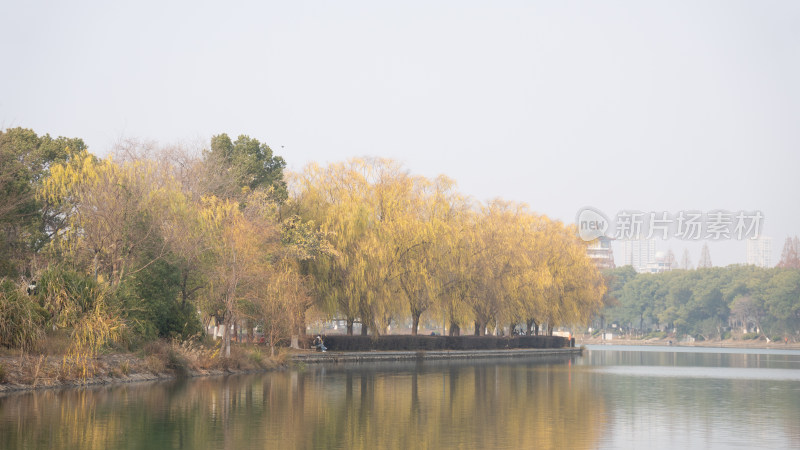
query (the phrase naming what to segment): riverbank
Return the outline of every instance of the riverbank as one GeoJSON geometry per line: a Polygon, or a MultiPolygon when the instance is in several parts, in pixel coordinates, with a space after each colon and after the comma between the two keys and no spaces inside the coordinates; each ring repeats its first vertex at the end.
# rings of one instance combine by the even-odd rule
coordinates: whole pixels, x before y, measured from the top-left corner
{"type": "Polygon", "coordinates": [[[252,353],[252,349],[236,347],[232,358],[218,360],[213,367],[199,367],[195,361],[176,361],[176,355],[167,353],[165,357],[154,354],[145,355],[128,353],[101,355],[92,360],[90,366],[91,376],[83,377],[65,368],[63,357],[39,355],[0,355],[3,381],[0,385],[0,394],[8,392],[79,387],[167,380],[183,377],[191,378],[265,372],[285,368],[291,364],[354,363],[420,360],[511,358],[563,355],[581,355],[582,348],[478,350],[334,352],[318,352],[303,350],[281,353],[275,358],[259,358],[252,353]]]}
{"type": "Polygon", "coordinates": [[[262,355],[263,348],[253,345],[233,345],[230,357],[224,358],[217,355],[218,349],[185,343],[181,344],[157,341],[147,345],[143,350],[135,353],[121,352],[97,355],[78,364],[66,362],[63,355],[54,355],[15,353],[0,354],[0,393],[18,391],[131,383],[146,381],[167,380],[183,377],[195,377],[218,376],[269,371],[285,366],[286,354],[279,354],[275,358],[262,355]]]}
{"type": "MultiPolygon", "coordinates": [[[[86,377],[74,367],[65,366],[63,356],[54,356],[27,354],[0,354],[0,394],[7,392],[130,383],[176,379],[180,377],[204,377],[263,372],[284,368],[291,364],[332,364],[423,360],[510,358],[561,355],[580,355],[582,345],[620,345],[669,346],[671,339],[619,339],[608,340],[576,336],[576,348],[473,350],[327,352],[323,353],[304,350],[280,353],[274,358],[262,356],[262,347],[248,345],[234,346],[231,358],[213,357],[206,351],[163,343],[151,346],[143,352],[99,355],[88,364],[86,377]]],[[[752,348],[800,350],[800,343],[767,342],[763,340],[714,340],[683,342],[672,340],[671,345],[685,347],[752,348]]]]}
{"type": "Polygon", "coordinates": [[[690,342],[667,338],[633,339],[616,338],[609,340],[602,339],[599,337],[583,337],[579,335],[576,338],[576,345],[633,345],[656,346],[681,346],[685,347],[736,348],[746,348],[800,350],[800,342],[784,342],[772,341],[768,342],[762,339],[742,340],[735,340],[731,339],[721,340],[712,340],[694,341],[690,342]]]}

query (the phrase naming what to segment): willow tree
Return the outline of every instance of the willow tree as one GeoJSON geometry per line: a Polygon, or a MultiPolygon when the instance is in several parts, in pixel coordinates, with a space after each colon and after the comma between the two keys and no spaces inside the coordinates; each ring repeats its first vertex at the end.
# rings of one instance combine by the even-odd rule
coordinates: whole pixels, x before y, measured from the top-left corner
{"type": "Polygon", "coordinates": [[[512,226],[514,235],[517,239],[514,258],[516,264],[515,269],[515,276],[510,279],[508,284],[509,296],[509,301],[507,305],[506,319],[510,322],[512,327],[516,324],[521,322],[526,324],[526,332],[529,336],[539,326],[536,318],[541,316],[546,308],[543,296],[551,281],[551,274],[547,265],[549,249],[549,241],[548,230],[549,218],[526,212],[521,214],[512,226]]]}
{"type": "Polygon", "coordinates": [[[548,221],[545,236],[546,266],[542,294],[543,307],[538,323],[547,322],[549,335],[555,326],[588,322],[596,311],[601,307],[605,286],[602,276],[592,263],[586,252],[586,243],[578,238],[574,227],[568,227],[560,222],[548,221]]]}
{"type": "Polygon", "coordinates": [[[380,159],[355,159],[322,167],[313,163],[293,178],[291,207],[306,220],[319,224],[320,231],[328,236],[336,255],[318,259],[306,265],[322,308],[332,316],[341,314],[347,322],[347,331],[351,335],[354,322],[360,318],[363,332],[368,327],[380,330],[400,314],[411,318],[412,333],[416,334],[423,314],[430,309],[448,322],[453,335],[468,321],[474,321],[476,334],[483,334],[487,326],[511,323],[545,321],[551,325],[562,320],[582,320],[585,308],[593,312],[594,291],[581,285],[595,286],[598,274],[591,272],[585,250],[566,227],[530,212],[525,205],[494,200],[477,210],[453,189],[453,182],[443,177],[433,180],[409,175],[394,162],[380,159]]]}
{"type": "Polygon", "coordinates": [[[398,291],[405,298],[412,321],[411,335],[417,335],[419,326],[421,315],[443,300],[448,290],[455,289],[455,279],[451,277],[454,268],[450,265],[455,261],[453,254],[456,248],[457,226],[457,216],[461,213],[462,199],[454,190],[454,183],[448,178],[441,176],[434,180],[418,177],[413,178],[413,188],[405,191],[409,198],[395,216],[395,220],[388,224],[388,241],[392,248],[390,276],[398,291]]]}
{"type": "Polygon", "coordinates": [[[95,279],[117,286],[128,276],[144,269],[165,254],[168,244],[163,238],[163,231],[174,223],[173,213],[187,202],[178,184],[158,166],[148,161],[134,161],[118,164],[109,159],[100,160],[84,151],[67,162],[53,165],[39,192],[39,197],[59,210],[67,225],[53,237],[53,247],[56,252],[64,255],[81,267],[89,267],[95,279]]]}
{"type": "Polygon", "coordinates": [[[381,277],[380,269],[383,247],[379,244],[375,231],[378,215],[371,202],[371,169],[367,161],[356,159],[343,163],[332,164],[324,168],[313,163],[293,179],[295,192],[294,207],[303,219],[313,221],[331,244],[334,254],[323,256],[307,263],[306,268],[313,280],[314,290],[321,304],[321,309],[333,316],[341,314],[347,322],[347,334],[352,334],[354,323],[360,318],[363,330],[374,323],[374,318],[365,316],[379,297],[377,280],[381,277]]]}
{"type": "Polygon", "coordinates": [[[520,273],[520,266],[524,266],[525,262],[519,259],[520,241],[515,229],[518,222],[525,213],[522,206],[496,200],[491,202],[472,216],[472,220],[465,232],[466,241],[464,262],[467,272],[464,294],[473,316],[475,335],[483,335],[487,327],[508,316],[511,289],[520,273]]]}

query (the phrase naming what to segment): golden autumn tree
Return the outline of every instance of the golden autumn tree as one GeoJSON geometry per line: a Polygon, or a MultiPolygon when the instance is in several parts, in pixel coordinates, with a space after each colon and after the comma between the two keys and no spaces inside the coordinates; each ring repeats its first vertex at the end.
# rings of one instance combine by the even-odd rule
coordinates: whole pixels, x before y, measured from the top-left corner
{"type": "Polygon", "coordinates": [[[240,209],[238,203],[210,196],[202,199],[201,216],[206,233],[208,250],[205,256],[205,271],[207,284],[202,291],[204,307],[209,314],[215,316],[223,327],[223,356],[230,357],[231,333],[234,322],[239,318],[243,303],[251,299],[254,292],[262,281],[262,274],[268,269],[264,250],[258,238],[256,227],[245,218],[240,209]]]}
{"type": "Polygon", "coordinates": [[[529,271],[533,270],[531,255],[525,251],[529,240],[535,237],[523,234],[524,223],[529,214],[525,206],[501,201],[495,199],[473,215],[473,219],[467,231],[467,255],[465,262],[468,272],[465,299],[469,304],[475,324],[474,333],[482,336],[488,327],[510,323],[515,317],[515,312],[523,294],[529,271]]]}
{"type": "Polygon", "coordinates": [[[187,202],[179,186],[166,170],[147,160],[133,160],[117,163],[110,158],[98,159],[84,151],[68,161],[52,165],[37,194],[48,207],[59,211],[65,225],[54,234],[47,255],[55,263],[39,274],[42,287],[40,293],[56,327],[72,328],[73,341],[69,356],[71,363],[82,366],[85,377],[89,358],[108,342],[117,338],[130,323],[140,323],[135,316],[144,310],[149,299],[137,296],[133,283],[127,283],[160,260],[168,250],[170,229],[175,227],[176,211],[186,207],[187,202]],[[87,274],[91,282],[84,280],[87,274]]]}
{"type": "Polygon", "coordinates": [[[417,334],[423,312],[430,311],[450,325],[450,334],[459,334],[462,326],[469,321],[474,321],[476,334],[483,334],[489,326],[499,332],[506,324],[528,323],[528,334],[541,323],[556,324],[582,320],[594,311],[602,284],[585,254],[585,248],[571,229],[529,211],[526,205],[496,200],[477,208],[455,191],[452,181],[442,177],[432,180],[408,174],[394,161],[377,159],[354,159],[326,166],[310,165],[292,179],[292,208],[305,219],[319,224],[320,232],[328,235],[336,256],[322,257],[306,266],[322,308],[332,316],[343,315],[350,335],[355,321],[362,321],[362,334],[369,327],[379,333],[393,320],[411,318],[411,334],[417,334]]]}
{"type": "Polygon", "coordinates": [[[593,314],[600,308],[605,290],[605,285],[601,275],[588,257],[586,251],[586,243],[579,239],[574,228],[557,221],[548,221],[547,224],[543,249],[547,260],[544,272],[543,288],[540,292],[540,307],[538,317],[530,317],[536,327],[543,323],[547,323],[547,333],[551,334],[555,326],[583,323],[588,322],[593,314]]]}
{"type": "Polygon", "coordinates": [[[363,335],[369,327],[376,328],[376,319],[389,311],[385,302],[390,293],[387,282],[388,274],[388,247],[380,240],[378,231],[381,221],[385,221],[392,212],[389,196],[376,195],[373,184],[382,176],[381,171],[387,169],[380,160],[368,160],[354,159],[344,163],[338,163],[323,167],[312,163],[294,178],[295,207],[303,218],[318,224],[320,232],[327,236],[333,252],[308,263],[306,267],[314,282],[314,289],[323,309],[331,315],[341,314],[346,322],[348,334],[352,334],[354,322],[361,320],[363,335]]]}
{"type": "Polygon", "coordinates": [[[279,224],[279,207],[272,188],[258,190],[249,194],[242,212],[257,239],[262,260],[257,266],[260,270],[259,279],[243,292],[245,300],[239,311],[261,329],[273,356],[276,344],[294,334],[305,334],[305,313],[313,304],[307,277],[301,273],[301,264],[325,255],[333,255],[325,236],[316,230],[313,223],[300,220],[298,216],[291,216],[279,224]]]}
{"type": "Polygon", "coordinates": [[[84,151],[67,163],[54,164],[39,193],[41,199],[61,209],[67,225],[52,241],[53,249],[72,260],[79,266],[88,267],[95,278],[105,280],[112,286],[119,285],[125,278],[145,268],[165,253],[168,244],[162,238],[162,231],[173,223],[173,212],[186,202],[178,184],[156,165],[148,161],[134,161],[118,164],[109,159],[100,160],[84,151]]]}
{"type": "Polygon", "coordinates": [[[390,279],[397,285],[396,289],[405,299],[412,323],[411,330],[412,335],[417,335],[421,315],[435,306],[447,294],[447,290],[455,290],[455,281],[451,276],[456,231],[458,215],[462,213],[463,203],[461,198],[454,190],[454,183],[445,177],[441,176],[433,180],[415,176],[411,181],[411,188],[404,191],[408,198],[391,221],[386,224],[387,241],[392,248],[390,264],[390,279]]]}

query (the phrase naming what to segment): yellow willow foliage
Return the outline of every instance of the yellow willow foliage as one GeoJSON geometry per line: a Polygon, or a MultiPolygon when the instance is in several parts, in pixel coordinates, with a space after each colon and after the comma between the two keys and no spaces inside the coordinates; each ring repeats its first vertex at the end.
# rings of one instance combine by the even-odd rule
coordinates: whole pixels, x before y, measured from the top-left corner
{"type": "Polygon", "coordinates": [[[567,227],[559,222],[550,222],[548,229],[548,260],[547,267],[550,279],[543,293],[546,307],[540,319],[552,326],[586,323],[600,307],[605,288],[601,275],[591,262],[586,253],[586,244],[578,238],[573,227],[567,227]]]}
{"type": "Polygon", "coordinates": [[[77,369],[82,379],[92,376],[94,367],[93,362],[96,355],[103,347],[110,343],[118,340],[125,328],[125,324],[121,317],[109,309],[105,301],[105,291],[97,293],[92,310],[82,316],[73,327],[71,343],[68,352],[64,355],[63,364],[66,368],[77,369]]]}
{"type": "MultiPolygon", "coordinates": [[[[454,190],[454,183],[444,176],[431,181],[417,176],[412,180],[414,189],[406,191],[402,214],[395,214],[396,219],[387,223],[384,241],[391,246],[393,253],[390,262],[390,276],[395,291],[405,298],[406,312],[412,316],[412,333],[416,333],[420,316],[437,305],[438,300],[459,298],[450,294],[456,289],[452,273],[457,270],[454,248],[460,216],[464,212],[465,202],[454,190]]],[[[454,308],[440,308],[438,315],[446,320],[455,312],[454,308]]],[[[449,306],[456,306],[451,302],[449,306]]]]}
{"type": "Polygon", "coordinates": [[[408,175],[396,162],[380,159],[354,159],[324,166],[312,164],[290,179],[291,205],[305,220],[313,221],[327,234],[337,256],[321,258],[308,264],[316,294],[330,315],[341,315],[350,320],[360,318],[371,326],[386,325],[390,319],[405,320],[410,314],[414,330],[421,315],[427,311],[436,318],[459,328],[474,320],[482,331],[485,327],[531,320],[550,325],[584,322],[596,311],[603,288],[598,274],[587,257],[584,244],[576,238],[575,230],[529,211],[526,205],[495,200],[477,208],[455,191],[453,182],[445,177],[433,179],[408,175]]]}
{"type": "Polygon", "coordinates": [[[258,245],[252,232],[250,224],[246,221],[240,210],[237,202],[219,199],[213,196],[202,198],[199,216],[206,238],[206,269],[209,277],[205,295],[209,304],[218,304],[224,311],[232,312],[236,301],[236,292],[248,274],[246,266],[258,260],[258,245]]]}
{"type": "Polygon", "coordinates": [[[296,191],[303,194],[296,197],[297,207],[304,219],[314,221],[327,237],[337,256],[320,257],[308,264],[315,281],[315,289],[325,309],[331,314],[342,314],[350,321],[360,318],[369,326],[374,326],[382,317],[393,314],[395,309],[387,282],[390,248],[381,240],[385,235],[382,222],[389,221],[395,216],[399,200],[397,191],[404,189],[393,182],[406,176],[395,163],[385,160],[370,160],[354,159],[344,163],[333,164],[325,168],[312,164],[293,180],[296,191]]]}
{"type": "Polygon", "coordinates": [[[305,277],[299,273],[296,266],[291,259],[283,259],[263,275],[263,280],[250,291],[248,298],[251,308],[247,309],[246,316],[260,326],[273,355],[275,346],[279,340],[289,339],[302,321],[306,310],[311,306],[311,298],[305,277]]]}
{"type": "Polygon", "coordinates": [[[491,202],[473,216],[465,233],[467,253],[465,263],[467,272],[465,298],[472,311],[473,317],[481,333],[486,325],[492,325],[495,321],[504,322],[512,320],[515,303],[520,295],[519,287],[533,267],[525,250],[527,242],[522,229],[524,220],[529,214],[524,206],[495,200],[491,202]]]}
{"type": "Polygon", "coordinates": [[[224,326],[223,335],[223,353],[226,357],[230,355],[230,326],[238,317],[253,293],[263,281],[263,275],[269,268],[267,262],[268,255],[255,225],[244,217],[237,202],[219,199],[213,196],[203,197],[199,216],[205,232],[206,248],[204,263],[204,271],[207,283],[202,291],[201,300],[203,309],[208,313],[221,318],[224,326]]]}
{"type": "Polygon", "coordinates": [[[117,164],[111,158],[100,160],[85,151],[68,163],[53,165],[38,194],[39,198],[61,211],[65,219],[65,225],[52,240],[53,249],[70,256],[77,264],[90,269],[98,277],[103,276],[113,285],[118,283],[127,275],[139,270],[151,261],[145,260],[136,262],[136,256],[147,248],[149,254],[159,256],[163,253],[165,245],[157,246],[157,236],[175,227],[175,217],[186,208],[187,201],[178,184],[167,171],[150,161],[138,160],[117,164]]]}

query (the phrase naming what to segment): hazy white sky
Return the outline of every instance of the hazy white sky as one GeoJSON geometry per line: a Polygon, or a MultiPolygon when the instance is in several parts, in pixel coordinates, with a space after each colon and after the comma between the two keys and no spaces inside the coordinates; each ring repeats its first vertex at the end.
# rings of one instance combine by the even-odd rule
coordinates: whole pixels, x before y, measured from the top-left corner
{"type": "MultiPolygon", "coordinates": [[[[533,2],[405,1],[387,5],[369,1],[158,2],[2,1],[3,25],[0,29],[0,128],[23,126],[39,133],[83,138],[94,153],[105,154],[120,137],[151,139],[166,144],[184,141],[205,142],[213,133],[247,134],[268,144],[297,170],[310,161],[330,162],[367,154],[401,159],[412,172],[433,176],[441,172],[457,180],[462,191],[480,200],[498,197],[528,203],[534,210],[571,223],[580,207],[591,205],[611,216],[624,209],[677,212],[683,210],[763,210],[764,234],[774,237],[773,264],[777,262],[785,237],[800,233],[800,1],[533,2]]],[[[711,242],[714,265],[745,262],[745,242],[711,242]]],[[[678,258],[686,247],[696,265],[702,244],[672,240],[658,242],[659,249],[672,249],[678,258]]]]}

